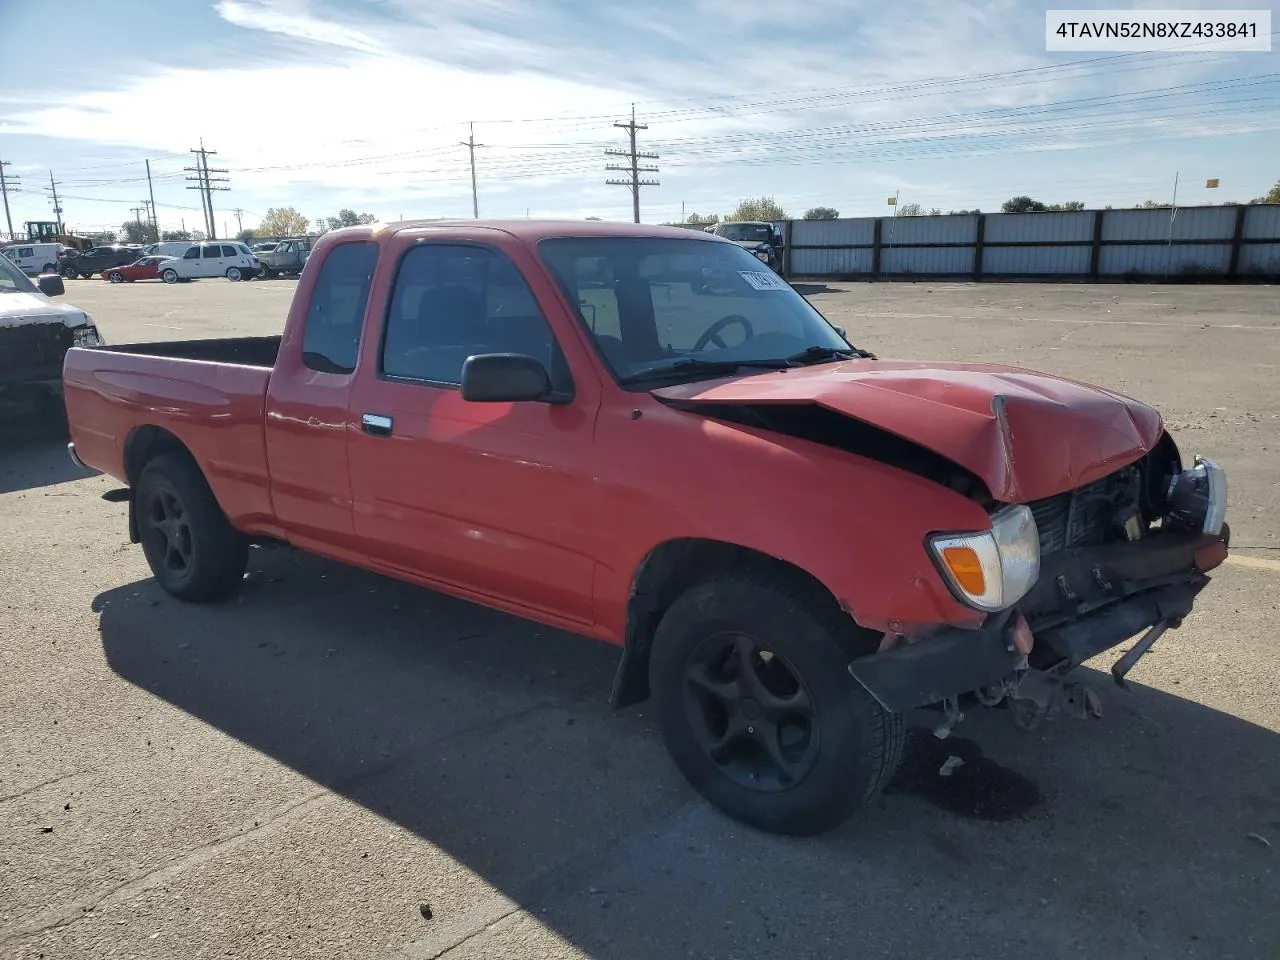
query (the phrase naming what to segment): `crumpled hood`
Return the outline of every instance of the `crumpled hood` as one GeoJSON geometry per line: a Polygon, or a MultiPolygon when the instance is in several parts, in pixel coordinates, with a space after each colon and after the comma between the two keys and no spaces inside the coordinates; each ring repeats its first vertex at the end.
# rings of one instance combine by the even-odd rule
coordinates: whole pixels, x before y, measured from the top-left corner
{"type": "Polygon", "coordinates": [[[84,311],[70,305],[55,303],[42,295],[17,291],[19,292],[0,293],[0,328],[42,323],[61,322],[69,326],[79,326],[90,321],[84,311]]]}
{"type": "Polygon", "coordinates": [[[999,365],[854,360],[681,385],[653,390],[654,395],[668,401],[703,404],[817,404],[893,433],[947,458],[982,478],[997,501],[1032,502],[1094,481],[1134,461],[1155,446],[1164,431],[1160,414],[1144,404],[1099,388],[1047,374],[999,365]]]}

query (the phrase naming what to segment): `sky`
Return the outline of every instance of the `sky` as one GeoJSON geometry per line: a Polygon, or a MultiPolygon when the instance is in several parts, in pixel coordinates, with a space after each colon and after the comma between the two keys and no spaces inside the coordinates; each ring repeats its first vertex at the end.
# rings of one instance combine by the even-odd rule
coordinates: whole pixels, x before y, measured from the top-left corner
{"type": "Polygon", "coordinates": [[[0,157],[10,164],[12,221],[52,219],[49,174],[57,181],[66,223],[79,230],[116,229],[148,195],[144,159],[150,159],[157,212],[163,229],[202,227],[200,200],[185,178],[202,142],[230,189],[213,195],[218,235],[255,225],[270,207],[293,206],[311,220],[348,208],[385,220],[472,215],[468,136],[474,123],[479,215],[631,219],[630,191],[606,184],[606,150],[626,147],[625,121],[635,106],[641,150],[659,154],[640,199],[646,223],[731,211],[742,198],[771,194],[793,217],[821,204],[851,216],[887,215],[889,196],[927,208],[996,210],[1009,196],[1120,206],[1170,198],[1177,176],[1179,205],[1251,200],[1280,179],[1280,53],[1212,53],[1197,49],[1143,54],[1045,52],[1045,10],[1048,6],[1227,9],[1242,3],[1044,3],[1037,0],[524,0],[166,0],[162,3],[80,5],[54,29],[10,0],[0,0],[0,157]]]}

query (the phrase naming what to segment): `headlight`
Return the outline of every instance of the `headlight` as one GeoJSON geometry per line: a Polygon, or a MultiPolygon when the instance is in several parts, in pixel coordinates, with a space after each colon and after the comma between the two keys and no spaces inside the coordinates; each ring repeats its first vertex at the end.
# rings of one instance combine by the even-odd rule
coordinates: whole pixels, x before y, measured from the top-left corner
{"type": "Polygon", "coordinates": [[[1034,517],[1028,506],[1014,505],[1002,509],[992,516],[991,531],[966,534],[939,534],[929,539],[929,548],[942,575],[958,598],[974,608],[988,612],[1003,610],[1024,597],[1038,579],[1040,567],[1039,537],[1034,517]]]}
{"type": "Polygon", "coordinates": [[[1207,458],[1196,456],[1194,467],[1170,477],[1166,498],[1170,517],[1186,525],[1198,528],[1204,533],[1216,536],[1220,534],[1225,520],[1227,493],[1227,483],[1225,473],[1217,464],[1207,458]]]}
{"type": "Polygon", "coordinates": [[[96,327],[92,323],[78,327],[73,330],[73,345],[77,347],[90,347],[103,345],[104,343],[98,332],[96,327]]]}

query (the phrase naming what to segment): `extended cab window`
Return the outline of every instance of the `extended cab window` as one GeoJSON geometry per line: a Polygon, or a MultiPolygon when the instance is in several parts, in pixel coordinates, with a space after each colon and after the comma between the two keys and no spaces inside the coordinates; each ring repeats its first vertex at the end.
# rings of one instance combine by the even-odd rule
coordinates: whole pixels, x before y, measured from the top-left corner
{"type": "Polygon", "coordinates": [[[470,355],[510,351],[533,356],[546,366],[556,390],[569,390],[567,365],[534,296],[517,267],[503,253],[486,247],[433,244],[416,247],[405,255],[398,273],[387,319],[382,358],[382,373],[391,376],[451,385],[460,383],[462,366],[470,355]]]}
{"type": "Polygon", "coordinates": [[[310,368],[322,372],[351,373],[356,367],[363,320],[378,251],[377,243],[353,242],[334,247],[324,259],[312,293],[303,335],[303,362],[310,368]]]}

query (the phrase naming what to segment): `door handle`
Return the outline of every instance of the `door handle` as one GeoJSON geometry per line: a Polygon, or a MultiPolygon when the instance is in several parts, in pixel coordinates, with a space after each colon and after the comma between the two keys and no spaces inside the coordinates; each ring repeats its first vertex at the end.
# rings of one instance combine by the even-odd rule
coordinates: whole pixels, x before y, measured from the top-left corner
{"type": "Polygon", "coordinates": [[[393,421],[391,417],[372,413],[363,413],[361,420],[362,429],[365,433],[375,436],[392,436],[393,421]]]}

